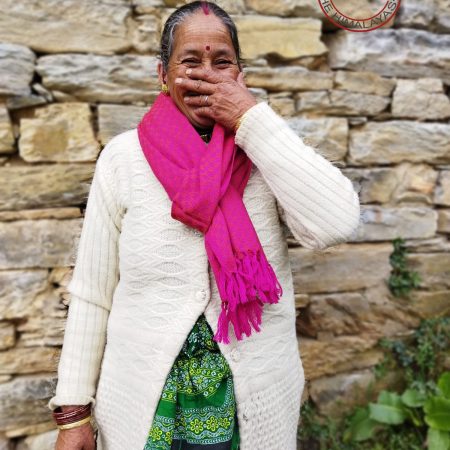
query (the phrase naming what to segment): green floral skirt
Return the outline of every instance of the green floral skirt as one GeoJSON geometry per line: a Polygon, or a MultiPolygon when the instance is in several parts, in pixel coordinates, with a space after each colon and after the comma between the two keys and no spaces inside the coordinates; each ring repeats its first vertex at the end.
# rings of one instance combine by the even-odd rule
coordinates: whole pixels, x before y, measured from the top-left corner
{"type": "Polygon", "coordinates": [[[239,433],[232,373],[226,360],[213,338],[213,332],[203,313],[190,332],[166,380],[155,414],[144,450],[239,450],[239,433]]]}

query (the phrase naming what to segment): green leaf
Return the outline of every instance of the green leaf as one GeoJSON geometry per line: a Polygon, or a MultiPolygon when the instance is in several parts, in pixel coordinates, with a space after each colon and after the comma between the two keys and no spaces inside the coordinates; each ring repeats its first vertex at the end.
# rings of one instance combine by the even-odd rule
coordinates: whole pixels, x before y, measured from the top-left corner
{"type": "Polygon", "coordinates": [[[419,414],[418,413],[419,410],[417,409],[406,409],[405,411],[412,422],[416,427],[420,427],[423,426],[423,422],[419,414]]]}
{"type": "Polygon", "coordinates": [[[370,439],[373,435],[374,430],[377,424],[374,420],[370,419],[369,414],[368,408],[357,408],[350,421],[348,430],[349,434],[349,438],[353,441],[359,442],[370,439]]]}
{"type": "Polygon", "coordinates": [[[402,395],[401,397],[402,401],[405,405],[409,407],[414,408],[420,407],[424,405],[426,398],[426,396],[422,393],[416,390],[412,389],[407,389],[402,395]]]}
{"type": "Polygon", "coordinates": [[[450,372],[444,372],[440,377],[438,381],[438,386],[444,397],[450,399],[450,372]]]}
{"type": "Polygon", "coordinates": [[[425,421],[429,426],[438,430],[446,431],[450,431],[450,400],[443,397],[430,397],[426,402],[424,408],[425,414],[425,421]]]}
{"type": "Polygon", "coordinates": [[[407,417],[407,414],[402,402],[401,397],[397,394],[386,391],[382,391],[379,395],[377,404],[371,403],[369,404],[370,414],[370,418],[379,422],[394,425],[403,423],[407,417]]]}
{"type": "Polygon", "coordinates": [[[450,450],[450,433],[430,428],[429,427],[427,437],[427,446],[429,450],[450,450]]]}

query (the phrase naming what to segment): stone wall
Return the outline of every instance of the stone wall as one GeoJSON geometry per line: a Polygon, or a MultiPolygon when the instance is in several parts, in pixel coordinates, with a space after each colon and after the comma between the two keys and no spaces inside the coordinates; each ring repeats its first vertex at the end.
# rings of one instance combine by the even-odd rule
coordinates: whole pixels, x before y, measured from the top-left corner
{"type": "MultiPolygon", "coordinates": [[[[379,338],[402,336],[417,327],[421,318],[448,314],[450,309],[450,6],[448,0],[403,0],[398,16],[385,27],[369,33],[353,33],[335,28],[323,15],[316,0],[224,0],[219,2],[232,16],[239,29],[248,86],[259,99],[268,101],[305,141],[339,167],[353,181],[363,204],[364,222],[354,240],[322,252],[305,250],[288,235],[296,292],[299,343],[307,379],[305,398],[309,395],[324,415],[340,414],[340,400],[348,405],[361,400],[360,391],[375,379],[371,369],[383,356],[375,346],[379,338]],[[421,285],[407,301],[394,298],[387,288],[393,237],[405,237],[410,252],[408,263],[422,276],[421,285]]],[[[134,126],[159,92],[156,70],[160,27],[177,4],[172,0],[2,0],[0,16],[0,400],[0,449],[51,449],[56,433],[46,404],[54,388],[68,305],[66,286],[70,278],[74,244],[82,225],[84,208],[95,163],[102,146],[114,135],[134,126]]],[[[367,0],[345,1],[345,11],[370,11],[374,6],[367,0]]],[[[396,382],[392,376],[378,382],[377,387],[396,382]]]]}

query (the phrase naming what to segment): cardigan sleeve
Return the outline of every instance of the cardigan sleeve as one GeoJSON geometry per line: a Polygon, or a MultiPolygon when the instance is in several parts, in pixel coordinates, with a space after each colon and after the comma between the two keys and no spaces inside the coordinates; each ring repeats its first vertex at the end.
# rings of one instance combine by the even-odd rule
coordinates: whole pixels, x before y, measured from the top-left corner
{"type": "Polygon", "coordinates": [[[324,249],[346,241],[354,236],[361,220],[359,197],[351,181],[335,166],[311,147],[305,144],[284,119],[280,116],[265,102],[260,102],[247,110],[236,133],[235,141],[246,153],[259,170],[275,197],[281,220],[288,226],[296,240],[308,249],[324,249]]]}
{"type": "Polygon", "coordinates": [[[62,351],[58,367],[58,379],[55,394],[48,402],[48,408],[52,410],[58,406],[67,405],[84,405],[90,403],[95,406],[95,394],[106,338],[106,328],[109,314],[107,310],[99,306],[76,297],[72,297],[70,303],[66,325],[62,351]]]}
{"type": "Polygon", "coordinates": [[[58,378],[55,394],[49,401],[47,406],[52,410],[60,405],[80,405],[90,403],[95,406],[95,395],[106,339],[106,329],[114,291],[119,279],[118,258],[118,240],[120,233],[121,211],[114,190],[112,174],[107,164],[107,145],[98,158],[89,192],[83,223],[78,245],[75,251],[76,261],[71,280],[67,287],[70,297],[69,308],[60,360],[58,366],[58,378]]]}

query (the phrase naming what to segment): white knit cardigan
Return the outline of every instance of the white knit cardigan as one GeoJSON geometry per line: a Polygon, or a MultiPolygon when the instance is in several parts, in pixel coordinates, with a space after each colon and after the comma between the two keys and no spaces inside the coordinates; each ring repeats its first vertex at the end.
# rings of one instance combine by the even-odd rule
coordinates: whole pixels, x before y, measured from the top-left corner
{"type": "MultiPolygon", "coordinates": [[[[99,430],[98,449],[103,450],[143,450],[165,380],[186,338],[199,316],[203,312],[215,334],[221,301],[208,261],[202,234],[171,217],[171,203],[164,189],[151,170],[140,146],[135,128],[115,136],[102,151],[97,161],[88,199],[81,235],[75,252],[76,262],[68,290],[71,296],[55,395],[48,403],[50,410],[62,405],[92,403],[95,420],[99,430]]],[[[323,249],[344,242],[354,235],[360,222],[359,198],[350,180],[335,166],[302,141],[286,122],[265,102],[260,102],[248,110],[235,137],[236,144],[242,148],[255,164],[244,192],[243,200],[265,252],[284,290],[280,303],[264,305],[261,330],[238,342],[230,326],[230,345],[219,343],[219,347],[229,364],[233,375],[242,450],[295,450],[301,398],[305,380],[296,337],[293,283],[286,239],[280,221],[280,217],[302,245],[310,249],[323,249]]]]}

